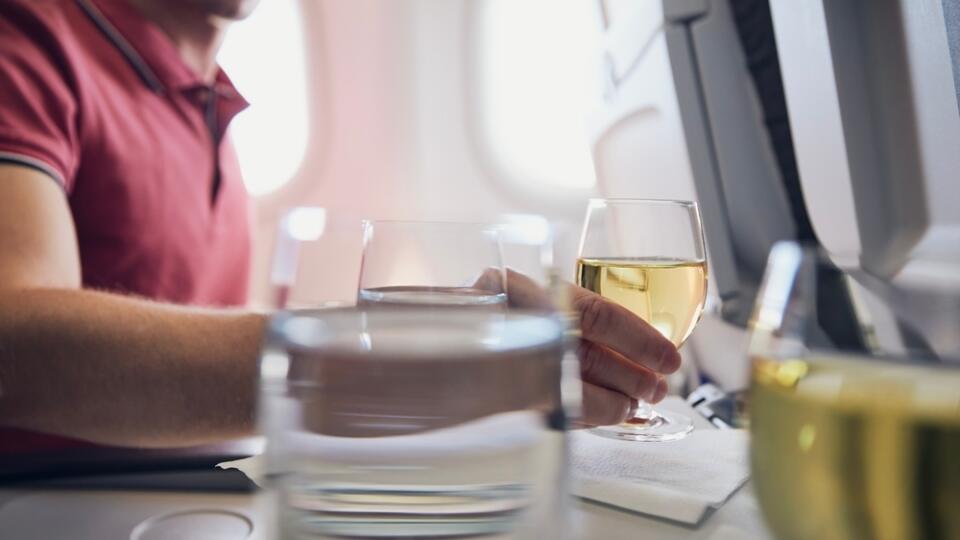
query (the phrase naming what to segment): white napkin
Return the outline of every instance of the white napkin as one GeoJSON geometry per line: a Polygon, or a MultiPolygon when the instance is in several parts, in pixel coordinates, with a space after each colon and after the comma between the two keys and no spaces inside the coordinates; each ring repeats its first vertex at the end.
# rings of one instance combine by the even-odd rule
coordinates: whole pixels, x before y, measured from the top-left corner
{"type": "Polygon", "coordinates": [[[696,525],[702,519],[709,508],[721,506],[748,478],[748,439],[744,430],[718,430],[698,416],[682,399],[671,397],[656,406],[694,418],[696,429],[683,440],[668,442],[642,442],[622,441],[600,437],[585,431],[571,432],[573,493],[582,498],[642,513],[696,525]]]}
{"type": "Polygon", "coordinates": [[[224,470],[235,469],[243,473],[251,481],[259,487],[264,487],[264,479],[265,473],[263,469],[264,460],[262,455],[255,455],[248,458],[244,458],[236,460],[218,463],[216,467],[224,470]]]}

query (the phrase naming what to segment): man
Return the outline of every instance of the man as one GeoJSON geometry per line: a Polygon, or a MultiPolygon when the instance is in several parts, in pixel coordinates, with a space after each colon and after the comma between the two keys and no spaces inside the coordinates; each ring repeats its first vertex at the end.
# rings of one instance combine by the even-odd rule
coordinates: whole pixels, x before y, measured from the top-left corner
{"type": "MultiPolygon", "coordinates": [[[[0,450],[51,448],[76,442],[35,434],[40,432],[104,444],[147,446],[170,446],[201,443],[248,434],[252,430],[257,358],[265,317],[243,311],[250,252],[248,202],[226,132],[230,119],[247,105],[214,61],[228,23],[249,14],[257,0],[0,0],[0,425],[15,429],[0,430],[0,450]]],[[[613,424],[628,416],[636,398],[661,399],[666,390],[661,374],[677,370],[680,355],[655,330],[621,308],[579,289],[574,298],[583,315],[583,374],[586,382],[584,422],[613,424]]]]}

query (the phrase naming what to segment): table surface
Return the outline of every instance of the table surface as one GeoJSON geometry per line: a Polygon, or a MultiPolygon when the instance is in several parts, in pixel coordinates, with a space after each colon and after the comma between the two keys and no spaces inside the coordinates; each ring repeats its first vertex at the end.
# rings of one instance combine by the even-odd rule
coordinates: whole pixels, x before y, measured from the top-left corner
{"type": "MultiPolygon", "coordinates": [[[[152,517],[201,509],[248,519],[254,523],[255,534],[249,538],[268,539],[263,534],[268,528],[258,516],[262,516],[263,497],[252,494],[220,494],[166,491],[30,489],[6,490],[0,492],[0,537],[20,540],[69,538],[73,540],[128,538],[139,523],[152,517]]],[[[710,514],[697,526],[689,526],[580,500],[572,502],[573,538],[614,540],[623,538],[732,540],[737,539],[766,539],[771,537],[764,526],[749,483],[734,494],[722,507],[710,514]]],[[[215,538],[201,534],[198,538],[215,538]]]]}
{"type": "MultiPolygon", "coordinates": [[[[79,485],[61,481],[57,488],[0,489],[0,539],[51,540],[66,538],[73,540],[107,540],[114,539],[160,540],[172,538],[224,540],[245,537],[244,533],[236,534],[237,527],[252,526],[253,533],[248,540],[272,540],[267,533],[274,528],[271,523],[273,506],[264,494],[236,492],[204,493],[188,489],[201,485],[208,486],[212,474],[222,481],[227,471],[195,470],[146,474],[139,484],[136,475],[81,479],[79,485]],[[143,522],[176,513],[187,515],[182,534],[159,535],[131,533],[143,522]],[[209,512],[214,526],[207,527],[198,509],[209,512]],[[216,534],[219,525],[230,534],[216,534]],[[124,478],[123,485],[119,487],[117,478],[124,478]]],[[[719,508],[707,514],[696,526],[690,525],[577,499],[571,501],[571,539],[617,539],[764,540],[772,537],[764,525],[749,480],[719,508]]],[[[699,430],[714,428],[690,410],[682,409],[683,414],[691,415],[699,430]]],[[[688,407],[684,402],[669,399],[660,404],[663,408],[688,407]]],[[[247,485],[246,477],[236,471],[229,471],[241,479],[240,486],[247,485]]]]}

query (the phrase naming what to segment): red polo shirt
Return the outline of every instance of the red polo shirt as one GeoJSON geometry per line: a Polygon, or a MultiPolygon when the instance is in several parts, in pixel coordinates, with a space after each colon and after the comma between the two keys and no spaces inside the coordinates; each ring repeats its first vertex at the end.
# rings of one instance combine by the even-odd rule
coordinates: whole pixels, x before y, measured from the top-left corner
{"type": "MultiPolygon", "coordinates": [[[[203,82],[183,61],[170,39],[124,0],[0,0],[0,161],[14,162],[41,170],[62,186],[76,226],[84,287],[127,293],[164,301],[215,306],[241,305],[245,302],[250,253],[248,201],[233,151],[224,131],[232,118],[248,105],[221,70],[212,85],[203,82]]],[[[37,443],[0,431],[0,450],[13,444],[35,448],[37,443]]]]}

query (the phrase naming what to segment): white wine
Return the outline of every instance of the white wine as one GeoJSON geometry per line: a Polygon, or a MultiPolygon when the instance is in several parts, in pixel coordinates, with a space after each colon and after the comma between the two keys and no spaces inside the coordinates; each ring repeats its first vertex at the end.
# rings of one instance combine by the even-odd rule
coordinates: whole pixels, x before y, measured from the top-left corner
{"type": "Polygon", "coordinates": [[[683,261],[664,259],[604,258],[604,259],[582,258],[577,261],[577,281],[580,286],[597,293],[625,307],[653,326],[675,345],[679,347],[688,337],[700,319],[705,301],[707,288],[707,271],[705,261],[683,261]]]}
{"type": "Polygon", "coordinates": [[[753,473],[758,500],[777,539],[960,539],[960,368],[834,357],[780,361],[754,358],[750,404],[753,473]]]}

